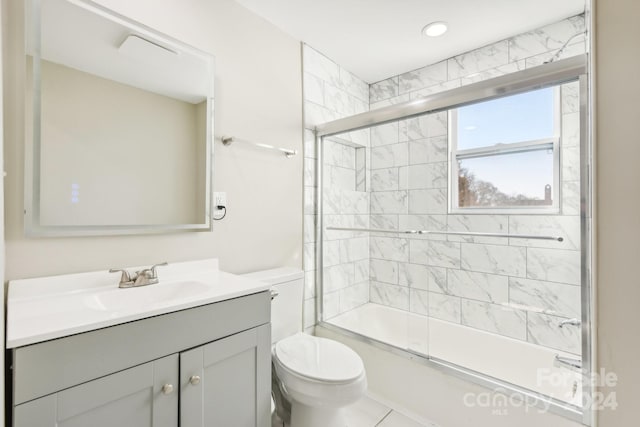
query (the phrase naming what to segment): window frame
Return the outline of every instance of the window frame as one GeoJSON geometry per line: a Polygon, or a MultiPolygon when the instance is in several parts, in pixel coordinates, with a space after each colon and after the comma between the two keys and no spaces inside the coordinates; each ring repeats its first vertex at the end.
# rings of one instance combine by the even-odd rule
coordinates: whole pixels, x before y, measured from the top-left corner
{"type": "Polygon", "coordinates": [[[449,204],[449,214],[560,214],[561,185],[560,152],[560,146],[562,123],[560,85],[554,85],[553,90],[553,135],[543,139],[519,141],[508,143],[500,143],[486,147],[457,150],[458,134],[457,130],[458,118],[458,108],[448,110],[448,140],[449,154],[448,158],[449,168],[448,186],[449,190],[449,204]],[[544,150],[552,148],[553,162],[552,204],[548,206],[512,206],[490,207],[459,207],[459,167],[458,160],[477,158],[485,158],[495,156],[544,150]]]}

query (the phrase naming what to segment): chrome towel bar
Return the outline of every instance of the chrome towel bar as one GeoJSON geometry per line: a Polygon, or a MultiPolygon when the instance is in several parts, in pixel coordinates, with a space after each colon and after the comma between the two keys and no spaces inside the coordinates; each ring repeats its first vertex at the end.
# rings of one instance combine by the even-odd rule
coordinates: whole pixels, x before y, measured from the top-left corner
{"type": "Polygon", "coordinates": [[[406,234],[419,235],[429,234],[446,235],[471,236],[484,237],[491,237],[514,238],[525,239],[548,240],[563,242],[565,238],[557,236],[548,236],[526,235],[518,234],[496,233],[474,232],[439,231],[425,230],[392,230],[386,229],[364,228],[334,227],[326,227],[326,230],[339,231],[375,232],[378,233],[406,234]]]}
{"type": "Polygon", "coordinates": [[[237,141],[240,142],[249,144],[263,148],[277,151],[281,152],[288,158],[297,155],[297,150],[293,150],[284,148],[277,147],[270,145],[261,143],[257,143],[237,138],[233,136],[222,136],[220,139],[224,146],[228,146],[237,141]]]}

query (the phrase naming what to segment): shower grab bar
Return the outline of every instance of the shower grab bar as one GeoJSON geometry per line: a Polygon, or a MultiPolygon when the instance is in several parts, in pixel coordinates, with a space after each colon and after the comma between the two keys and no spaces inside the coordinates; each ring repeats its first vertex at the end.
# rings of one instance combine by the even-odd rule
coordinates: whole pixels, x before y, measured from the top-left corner
{"type": "Polygon", "coordinates": [[[518,234],[496,233],[474,232],[439,231],[423,230],[392,230],[386,229],[364,228],[336,227],[326,227],[326,230],[339,231],[375,232],[380,233],[407,234],[416,234],[420,235],[427,234],[450,235],[466,236],[489,237],[517,238],[522,239],[550,240],[554,241],[563,242],[565,238],[557,236],[548,236],[528,235],[518,234]]]}
{"type": "Polygon", "coordinates": [[[275,150],[281,152],[288,158],[297,155],[297,150],[288,149],[284,148],[276,147],[268,144],[252,142],[247,140],[239,139],[233,136],[222,136],[220,139],[224,146],[228,146],[237,141],[272,150],[275,150]]]}

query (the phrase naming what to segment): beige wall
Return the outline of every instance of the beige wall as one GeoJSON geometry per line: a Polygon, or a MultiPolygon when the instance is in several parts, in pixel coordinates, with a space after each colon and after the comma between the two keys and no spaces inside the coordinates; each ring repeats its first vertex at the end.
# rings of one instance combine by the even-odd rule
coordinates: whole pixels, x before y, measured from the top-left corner
{"type": "MultiPolygon", "coordinates": [[[[640,275],[637,270],[640,253],[640,153],[640,108],[637,103],[640,98],[640,82],[637,77],[640,66],[640,24],[640,3],[636,0],[595,0],[595,80],[596,170],[597,271],[597,354],[599,366],[618,375],[618,384],[614,390],[619,404],[616,410],[600,411],[597,416],[601,427],[621,427],[639,425],[638,404],[640,396],[640,275]]],[[[606,394],[610,389],[602,389],[606,394]]]]}
{"type": "MultiPolygon", "coordinates": [[[[5,86],[5,115],[6,196],[6,221],[7,279],[66,273],[121,266],[149,264],[163,260],[176,261],[219,256],[222,269],[233,272],[243,272],[282,265],[302,267],[302,155],[289,159],[275,153],[237,144],[224,148],[218,140],[215,144],[214,191],[227,191],[228,215],[223,221],[214,223],[213,233],[182,233],[169,235],[28,239],[23,235],[24,91],[24,65],[22,43],[22,2],[2,0],[5,19],[5,86]]],[[[168,0],[159,1],[99,0],[100,4],[216,56],[215,97],[215,133],[302,150],[302,108],[300,46],[298,42],[231,0],[202,1],[168,0]]]]}

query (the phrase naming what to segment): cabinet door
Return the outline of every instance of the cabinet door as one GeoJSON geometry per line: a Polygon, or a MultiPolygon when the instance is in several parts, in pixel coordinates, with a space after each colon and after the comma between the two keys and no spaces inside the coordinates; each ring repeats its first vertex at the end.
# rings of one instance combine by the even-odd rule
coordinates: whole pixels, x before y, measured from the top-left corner
{"type": "Polygon", "coordinates": [[[270,324],[262,326],[239,333],[180,354],[180,413],[181,427],[270,427],[270,389],[271,383],[270,324]]]}
{"type": "Polygon", "coordinates": [[[115,426],[140,427],[176,427],[178,423],[178,355],[173,355],[128,369],[16,406],[14,413],[14,427],[111,427],[115,426]]]}

